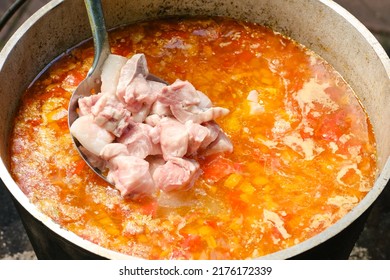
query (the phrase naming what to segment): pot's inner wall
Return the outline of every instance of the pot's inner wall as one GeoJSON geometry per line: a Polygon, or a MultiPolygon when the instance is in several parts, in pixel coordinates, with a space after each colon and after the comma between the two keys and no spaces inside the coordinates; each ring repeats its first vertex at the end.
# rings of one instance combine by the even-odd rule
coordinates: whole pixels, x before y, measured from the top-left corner
{"type": "Polygon", "coordinates": [[[10,40],[4,48],[1,54],[1,60],[2,63],[0,75],[0,137],[1,145],[0,149],[2,160],[8,168],[9,166],[9,135],[12,128],[13,119],[18,108],[20,97],[38,74],[54,59],[71,47],[90,36],[90,31],[87,16],[83,5],[83,1],[72,1],[61,2],[63,1],[54,1],[48,4],[42,9],[32,16],[16,33],[10,40]]]}

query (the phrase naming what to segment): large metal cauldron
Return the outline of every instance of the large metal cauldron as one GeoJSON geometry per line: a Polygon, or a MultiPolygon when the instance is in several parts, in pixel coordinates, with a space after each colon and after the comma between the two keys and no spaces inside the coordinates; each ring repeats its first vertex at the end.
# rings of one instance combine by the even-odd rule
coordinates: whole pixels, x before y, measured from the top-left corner
{"type": "MultiPolygon", "coordinates": [[[[145,0],[141,1],[109,0],[103,2],[106,20],[109,28],[141,20],[172,15],[221,15],[268,25],[274,29],[291,37],[315,51],[328,61],[339,71],[355,90],[371,118],[376,135],[378,154],[378,176],[373,188],[359,205],[338,222],[320,234],[294,247],[265,256],[266,259],[311,258],[347,258],[362,229],[371,206],[385,186],[390,176],[390,129],[389,125],[390,113],[390,61],[383,49],[365,27],[346,11],[332,1],[322,0],[171,0],[145,0]]],[[[56,0],[49,3],[35,14],[17,31],[4,48],[0,55],[0,177],[12,195],[38,258],[45,259],[79,259],[104,258],[115,259],[132,258],[95,245],[62,228],[36,209],[18,187],[9,174],[9,138],[11,126],[21,95],[37,75],[57,56],[91,36],[83,1],[79,0],[56,0]]]]}

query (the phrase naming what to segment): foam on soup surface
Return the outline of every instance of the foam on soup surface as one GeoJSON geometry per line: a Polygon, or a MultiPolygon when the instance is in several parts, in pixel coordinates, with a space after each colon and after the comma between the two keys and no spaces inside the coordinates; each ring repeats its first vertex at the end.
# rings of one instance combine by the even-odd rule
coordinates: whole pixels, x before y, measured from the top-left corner
{"type": "Polygon", "coordinates": [[[376,172],[376,157],[375,140],[368,117],[352,90],[339,74],[323,59],[291,39],[260,25],[223,18],[182,18],[139,23],[110,32],[111,52],[130,58],[137,53],[145,54],[150,72],[171,83],[178,79],[191,82],[196,88],[206,94],[215,106],[229,109],[230,114],[217,119],[217,123],[228,136],[233,145],[233,153],[192,155],[200,164],[201,175],[190,189],[160,193],[154,197],[146,196],[134,200],[120,195],[119,191],[98,178],[81,159],[72,142],[67,123],[67,109],[70,96],[90,68],[93,58],[93,48],[90,42],[70,51],[58,60],[34,82],[23,97],[20,109],[16,116],[11,142],[11,163],[12,175],[22,190],[39,209],[65,228],[88,240],[107,248],[138,257],[150,259],[242,259],[259,257],[297,244],[319,233],[337,221],[361,201],[373,184],[376,172]]]}

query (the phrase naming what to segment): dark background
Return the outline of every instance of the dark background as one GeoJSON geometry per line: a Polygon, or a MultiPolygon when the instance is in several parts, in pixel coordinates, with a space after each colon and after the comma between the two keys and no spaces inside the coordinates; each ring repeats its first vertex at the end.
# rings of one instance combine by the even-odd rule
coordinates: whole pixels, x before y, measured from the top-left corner
{"type": "MultiPolygon", "coordinates": [[[[374,205],[367,221],[365,227],[350,256],[350,259],[375,259],[377,260],[390,259],[390,183],[374,205]]],[[[35,259],[36,257],[12,202],[10,196],[1,182],[0,185],[0,259],[35,259]]],[[[356,17],[372,32],[390,56],[390,0],[337,0],[335,1],[352,13],[356,17]]],[[[22,23],[37,10],[48,2],[47,0],[29,0],[19,8],[17,12],[13,15],[2,30],[0,30],[0,49],[4,46],[7,41],[22,23]]],[[[15,1],[16,0],[0,0],[0,18],[15,1]]]]}

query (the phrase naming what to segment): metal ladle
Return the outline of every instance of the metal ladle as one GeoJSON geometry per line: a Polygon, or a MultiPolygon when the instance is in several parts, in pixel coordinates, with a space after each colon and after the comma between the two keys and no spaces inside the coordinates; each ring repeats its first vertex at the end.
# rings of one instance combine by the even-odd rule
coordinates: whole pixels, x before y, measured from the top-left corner
{"type": "Polygon", "coordinates": [[[90,24],[91,27],[94,45],[94,58],[93,63],[85,79],[81,82],[73,93],[70,99],[68,114],[68,122],[69,128],[78,117],[77,109],[78,107],[78,99],[82,97],[90,96],[93,90],[95,93],[100,92],[102,67],[104,62],[111,52],[104,20],[101,2],[102,1],[84,0],[90,24]]]}
{"type": "MultiPolygon", "coordinates": [[[[91,28],[94,45],[94,58],[93,63],[87,74],[86,78],[81,82],[71,96],[68,109],[68,126],[70,128],[74,121],[79,117],[77,112],[78,104],[78,99],[83,97],[90,96],[94,92],[96,93],[100,92],[101,82],[102,67],[105,61],[111,52],[106,28],[104,20],[102,5],[100,0],[84,0],[91,28]]],[[[88,166],[100,177],[107,182],[111,184],[107,179],[105,175],[102,174],[102,171],[92,165],[84,154],[80,150],[81,145],[77,139],[72,136],[73,141],[79,153],[88,166]]],[[[147,79],[167,84],[165,81],[149,73],[147,79]]]]}

